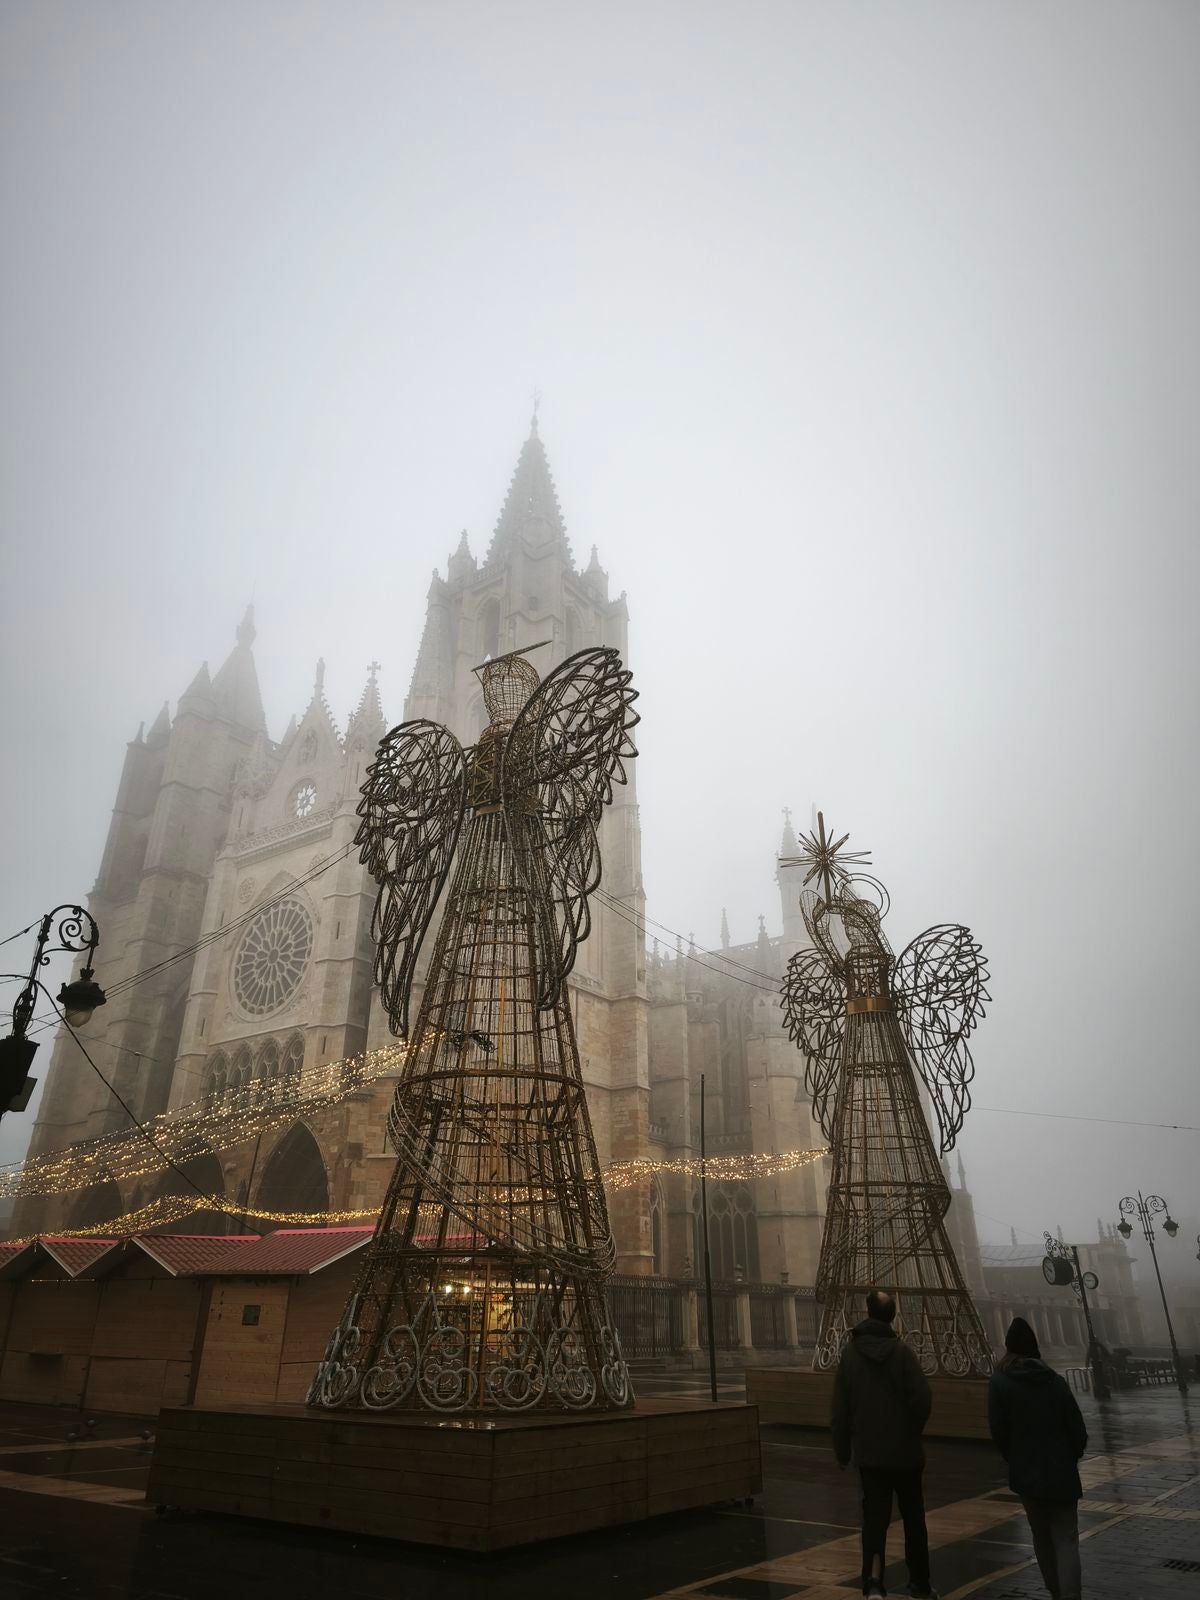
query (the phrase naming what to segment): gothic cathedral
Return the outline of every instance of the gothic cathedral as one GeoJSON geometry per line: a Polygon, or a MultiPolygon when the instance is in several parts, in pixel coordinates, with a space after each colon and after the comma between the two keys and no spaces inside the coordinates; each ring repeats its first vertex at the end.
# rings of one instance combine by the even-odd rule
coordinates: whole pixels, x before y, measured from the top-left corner
{"type": "MultiPolygon", "coordinates": [[[[387,725],[372,665],[356,711],[340,730],[324,697],[321,663],[306,711],[275,741],[268,734],[255,670],[253,613],[247,610],[231,654],[213,677],[203,665],[170,716],[168,708],[129,744],[103,859],[89,904],[103,931],[96,976],[111,997],[85,1031],[90,1050],[139,1120],[390,1042],[372,978],[371,918],[376,889],[353,851],[359,784],[387,725]]],[[[710,1154],[771,1154],[818,1145],[800,1077],[804,1063],[784,1035],[776,994],[786,960],[804,940],[794,870],[779,870],[783,932],[733,946],[722,915],[721,949],[704,953],[670,938],[647,946],[635,764],[602,823],[603,879],[592,931],[570,980],[570,995],[600,1161],[688,1159],[698,1151],[700,1073],[705,1073],[710,1154]]],[[[403,718],[431,717],[471,744],[487,721],[473,668],[486,657],[549,639],[537,662],[550,667],[586,644],[614,645],[630,665],[626,595],[613,599],[594,547],[586,568],[575,563],[535,418],[485,556],[477,561],[464,533],[443,577],[435,571],[403,718]]],[[[187,1174],[203,1192],[265,1210],[344,1212],[379,1205],[394,1165],[384,1128],[394,1080],[385,1077],[310,1117],[230,1148],[200,1151],[187,1174]]],[[[819,1251],[823,1182],[820,1164],[751,1181],[709,1184],[714,1277],[811,1284],[819,1251]]],[[[698,1268],[699,1187],[690,1176],[664,1171],[609,1196],[621,1272],[687,1276],[698,1268]]],[[[29,1153],[41,1154],[127,1126],[126,1117],[67,1039],[57,1042],[29,1153]]],[[[21,1202],[13,1223],[23,1232],[102,1223],[188,1184],[171,1170],[134,1184],[107,1182],[75,1197],[21,1202]]],[[[175,1232],[223,1232],[237,1227],[237,1216],[205,1211],[175,1225],[175,1232]]],[[[787,824],[779,854],[797,853],[787,824]]]]}

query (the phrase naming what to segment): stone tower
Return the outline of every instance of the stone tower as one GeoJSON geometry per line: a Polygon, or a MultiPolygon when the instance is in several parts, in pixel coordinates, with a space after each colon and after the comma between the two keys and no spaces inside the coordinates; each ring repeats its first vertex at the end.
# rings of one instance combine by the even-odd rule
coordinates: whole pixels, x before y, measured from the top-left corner
{"type": "MultiPolygon", "coordinates": [[[[592,645],[614,646],[630,666],[626,595],[610,600],[608,579],[593,548],[588,566],[581,571],[574,561],[535,415],[483,561],[471,554],[465,532],[449,561],[445,580],[435,570],[429,590],[427,615],[405,707],[405,720],[424,717],[447,725],[465,745],[476,741],[488,721],[474,667],[490,656],[548,641],[530,658],[542,676],[576,650],[592,645]]],[[[635,760],[605,813],[600,836],[603,863],[602,896],[593,897],[593,926],[569,981],[571,1003],[601,1165],[646,1154],[649,1136],[649,1028],[643,924],[644,900],[635,760]]],[[[626,1190],[610,1196],[610,1211],[619,1252],[618,1271],[651,1271],[652,1257],[648,1206],[640,1191],[626,1190]]],[[[386,1021],[377,1007],[370,1034],[373,1045],[387,1041],[386,1021]]]]}
{"type": "MultiPolygon", "coordinates": [[[[229,825],[234,771],[266,740],[265,725],[252,648],[256,632],[251,607],[236,631],[235,647],[213,679],[205,662],[179,700],[173,722],[165,703],[147,736],[140,730],[127,750],[103,858],[88,904],[102,931],[95,973],[109,1000],[82,1032],[99,1066],[140,1119],[152,1116],[167,1105],[194,961],[188,952],[198,937],[214,863],[229,825]],[[122,982],[143,974],[135,984],[122,988],[122,982]]],[[[63,1035],[56,1043],[30,1147],[31,1155],[108,1132],[128,1121],[70,1039],[63,1035]]]]}

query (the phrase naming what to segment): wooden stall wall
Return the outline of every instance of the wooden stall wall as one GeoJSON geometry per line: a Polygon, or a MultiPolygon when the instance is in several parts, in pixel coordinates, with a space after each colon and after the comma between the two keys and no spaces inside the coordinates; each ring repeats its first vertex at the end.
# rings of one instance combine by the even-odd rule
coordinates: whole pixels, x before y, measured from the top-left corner
{"type": "Polygon", "coordinates": [[[332,1332],[341,1318],[358,1265],[357,1257],[352,1257],[335,1263],[317,1274],[292,1280],[276,1397],[282,1402],[303,1403],[316,1367],[323,1355],[332,1332]]]}
{"type": "Polygon", "coordinates": [[[86,1405],[95,1410],[155,1413],[163,1405],[181,1405],[188,1399],[203,1293],[203,1279],[172,1276],[146,1257],[137,1257],[102,1282],[92,1347],[92,1361],[86,1389],[86,1405]]]}
{"type": "Polygon", "coordinates": [[[28,1278],[16,1281],[6,1343],[0,1367],[0,1400],[80,1407],[84,1398],[101,1286],[93,1281],[71,1279],[56,1263],[44,1261],[28,1278]]]}
{"type": "Polygon", "coordinates": [[[286,1278],[238,1278],[213,1281],[194,1400],[197,1406],[272,1401],[276,1398],[291,1282],[286,1278]]]}

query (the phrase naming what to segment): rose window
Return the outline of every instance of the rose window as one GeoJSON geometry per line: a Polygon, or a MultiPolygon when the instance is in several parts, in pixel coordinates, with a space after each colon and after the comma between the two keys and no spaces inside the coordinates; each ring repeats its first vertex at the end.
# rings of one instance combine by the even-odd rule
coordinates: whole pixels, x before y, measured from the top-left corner
{"type": "Polygon", "coordinates": [[[312,950],[313,932],[311,919],[303,905],[293,900],[267,906],[255,917],[245,932],[234,961],[233,984],[237,999],[246,1012],[255,1015],[264,1015],[279,1009],[293,996],[304,974],[312,950]]]}
{"type": "Polygon", "coordinates": [[[317,793],[315,785],[310,781],[305,781],[298,786],[293,795],[293,807],[295,815],[299,818],[303,818],[309,815],[314,811],[317,801],[317,793]]]}

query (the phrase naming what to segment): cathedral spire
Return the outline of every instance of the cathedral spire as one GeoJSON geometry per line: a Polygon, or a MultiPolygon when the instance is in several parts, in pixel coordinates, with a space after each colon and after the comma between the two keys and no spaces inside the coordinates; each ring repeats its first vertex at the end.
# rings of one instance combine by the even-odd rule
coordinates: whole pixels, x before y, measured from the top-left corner
{"type": "Polygon", "coordinates": [[[347,742],[355,732],[364,731],[382,730],[385,720],[378,686],[377,675],[380,669],[380,662],[373,660],[368,666],[368,677],[357,707],[348,720],[347,742]]]}
{"type": "Polygon", "coordinates": [[[470,550],[467,531],[463,528],[457,548],[451,554],[448,561],[447,576],[450,585],[458,586],[471,582],[476,575],[479,565],[470,550]]]}
{"type": "Polygon", "coordinates": [[[799,849],[792,822],[792,813],[789,807],[783,807],[784,825],[779,852],[780,857],[788,860],[796,858],[799,854],[799,849]]]}
{"type": "Polygon", "coordinates": [[[236,630],[236,645],[212,681],[211,692],[216,713],[252,732],[266,732],[266,725],[252,649],[256,633],[252,605],[248,605],[241,621],[236,630]]]}
{"type": "Polygon", "coordinates": [[[151,727],[146,739],[147,745],[151,747],[162,744],[169,736],[171,728],[171,722],[168,702],[164,701],[161,709],[151,727]]]}
{"type": "Polygon", "coordinates": [[[730,947],[730,931],[726,909],[722,907],[720,935],[722,949],[727,951],[730,947]]]}
{"type": "Polygon", "coordinates": [[[566,531],[544,447],[539,434],[535,409],[528,437],[522,447],[514,474],[488,550],[485,565],[491,565],[504,559],[519,540],[537,549],[556,543],[569,564],[571,557],[566,531]]]}

